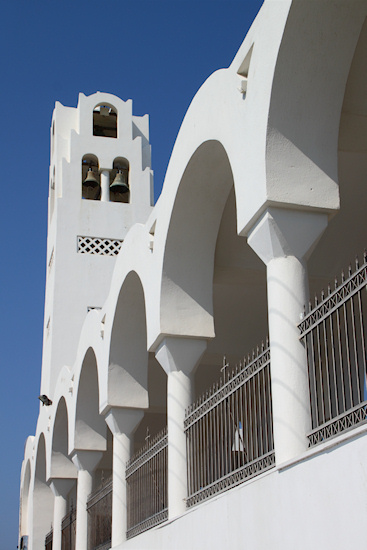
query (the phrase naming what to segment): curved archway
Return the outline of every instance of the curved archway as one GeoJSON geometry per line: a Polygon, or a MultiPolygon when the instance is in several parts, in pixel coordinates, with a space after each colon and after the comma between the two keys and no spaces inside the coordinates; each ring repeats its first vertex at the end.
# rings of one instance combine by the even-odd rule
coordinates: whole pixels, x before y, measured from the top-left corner
{"type": "Polygon", "coordinates": [[[19,534],[20,538],[24,537],[29,535],[28,528],[28,517],[29,511],[28,507],[29,497],[29,493],[31,477],[30,461],[28,460],[26,464],[20,500],[20,532],[19,534]]]}
{"type": "Polygon", "coordinates": [[[95,354],[92,348],[89,348],[86,353],[83,362],[79,380],[77,397],[75,421],[75,436],[74,445],[75,449],[84,450],[99,450],[104,451],[106,448],[106,432],[107,428],[104,419],[99,413],[99,389],[97,363],[95,354]]]}
{"type": "Polygon", "coordinates": [[[53,430],[52,439],[51,473],[50,478],[76,478],[77,476],[76,468],[68,456],[68,435],[69,431],[68,426],[68,415],[66,402],[64,397],[60,398],[57,408],[53,430]]]}
{"type": "Polygon", "coordinates": [[[148,355],[147,346],[145,300],[142,284],[136,272],[130,272],[125,279],[120,291],[116,306],[111,336],[108,375],[108,401],[111,406],[117,406],[143,408],[148,407],[147,376],[148,355]]]}
{"type": "Polygon", "coordinates": [[[218,379],[224,353],[233,365],[267,336],[266,272],[262,262],[247,244],[246,239],[237,235],[236,197],[230,161],[223,145],[217,141],[207,141],[199,147],[191,158],[181,180],[172,211],[166,244],[163,271],[161,305],[161,333],[176,335],[209,338],[208,346],[196,374],[196,394],[204,391],[212,381],[218,379]]]}
{"type": "Polygon", "coordinates": [[[359,36],[350,68],[345,91],[339,126],[339,136],[337,148],[338,160],[338,175],[340,198],[340,210],[330,222],[309,261],[309,270],[311,281],[312,291],[318,292],[340,274],[341,270],[346,268],[357,254],[362,261],[363,250],[366,246],[366,230],[365,215],[367,208],[367,196],[365,192],[367,177],[367,110],[365,98],[365,92],[367,85],[367,76],[365,68],[367,61],[367,20],[365,20],[359,36]],[[337,241],[338,249],[335,254],[335,245],[337,241]]]}
{"type": "Polygon", "coordinates": [[[333,11],[327,3],[320,4],[317,18],[311,3],[294,1],[290,8],[278,54],[273,77],[267,125],[266,154],[266,191],[268,204],[327,211],[334,214],[339,207],[338,170],[337,144],[340,116],[346,82],[358,35],[365,16],[362,4],[353,11],[346,4],[333,11]]]}
{"type": "Polygon", "coordinates": [[[215,247],[221,218],[233,181],[232,172],[226,151],[218,141],[207,141],[198,148],[191,158],[182,177],[172,210],[165,248],[163,267],[161,298],[161,331],[165,333],[210,337],[214,337],[212,287],[215,247]]]}
{"type": "Polygon", "coordinates": [[[46,447],[44,433],[39,436],[36,458],[36,464],[33,495],[33,549],[43,548],[45,543],[45,537],[51,528],[53,519],[54,497],[52,492],[46,481],[46,447]]]}

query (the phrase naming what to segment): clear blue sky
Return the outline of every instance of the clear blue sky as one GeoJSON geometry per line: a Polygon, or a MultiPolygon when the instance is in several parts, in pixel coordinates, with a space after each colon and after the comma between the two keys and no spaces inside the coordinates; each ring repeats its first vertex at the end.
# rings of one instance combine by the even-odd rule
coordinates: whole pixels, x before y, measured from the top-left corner
{"type": "Polygon", "coordinates": [[[2,154],[1,203],[1,360],[2,390],[1,409],[0,550],[16,549],[17,543],[19,479],[24,443],[27,436],[34,434],[38,412],[42,345],[46,247],[49,151],[49,128],[55,100],[67,106],[76,106],[78,93],[83,92],[87,95],[99,90],[112,93],[124,99],[133,99],[133,112],[137,115],[149,114],[155,189],[155,197],[159,195],[172,148],[183,117],[196,91],[212,72],[231,63],[261,5],[263,0],[164,0],[70,0],[48,1],[11,0],[2,3],[0,28],[1,108],[0,141],[2,154]]]}

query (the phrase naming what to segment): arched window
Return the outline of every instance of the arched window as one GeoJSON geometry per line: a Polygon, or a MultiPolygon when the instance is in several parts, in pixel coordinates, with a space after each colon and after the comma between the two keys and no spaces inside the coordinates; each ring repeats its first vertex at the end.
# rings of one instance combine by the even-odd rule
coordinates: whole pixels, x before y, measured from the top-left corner
{"type": "Polygon", "coordinates": [[[114,160],[113,165],[113,169],[111,170],[110,177],[111,184],[110,185],[110,201],[114,202],[118,202],[129,203],[130,201],[129,169],[129,163],[126,158],[119,157],[114,160]]]}
{"type": "Polygon", "coordinates": [[[85,199],[95,200],[99,200],[101,195],[101,191],[99,169],[99,165],[98,158],[94,155],[88,154],[83,156],[82,163],[82,198],[85,199]]]}
{"type": "Polygon", "coordinates": [[[117,138],[117,112],[113,107],[106,105],[101,104],[96,106],[93,111],[93,136],[99,136],[117,138]]]}

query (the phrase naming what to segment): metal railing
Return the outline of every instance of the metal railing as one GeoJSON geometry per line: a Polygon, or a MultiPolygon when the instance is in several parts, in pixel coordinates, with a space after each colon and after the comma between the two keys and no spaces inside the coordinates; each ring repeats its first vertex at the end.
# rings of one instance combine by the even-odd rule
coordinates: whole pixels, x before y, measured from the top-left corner
{"type": "Polygon", "coordinates": [[[99,487],[89,495],[87,502],[88,520],[88,550],[108,550],[111,546],[112,512],[112,494],[113,488],[112,477],[111,477],[104,481],[103,480],[99,487]]]}
{"type": "Polygon", "coordinates": [[[69,512],[66,514],[62,520],[62,527],[61,525],[62,533],[62,550],[75,550],[76,530],[76,511],[72,504],[69,512]]]}
{"type": "Polygon", "coordinates": [[[365,328],[367,320],[367,262],[365,251],[363,264],[360,268],[357,258],[354,273],[350,265],[347,279],[342,272],[341,285],[335,278],[335,287],[333,291],[328,286],[327,295],[321,292],[321,302],[316,297],[314,305],[309,304],[309,310],[299,325],[301,334],[300,338],[304,341],[307,354],[312,424],[312,430],[308,436],[310,447],[357,425],[367,421],[366,360],[366,337],[365,328]]]}
{"type": "Polygon", "coordinates": [[[45,550],[52,550],[53,540],[53,529],[51,529],[49,533],[48,532],[45,538],[45,550]]]}
{"type": "Polygon", "coordinates": [[[167,501],[168,497],[167,492],[167,428],[166,428],[149,441],[131,458],[127,465],[126,473],[127,493],[127,537],[128,539],[165,521],[168,516],[167,501]]]}
{"type": "Polygon", "coordinates": [[[273,436],[272,405],[270,375],[270,352],[268,344],[249,357],[233,371],[229,373],[228,366],[224,361],[222,379],[187,409],[184,425],[186,434],[188,471],[188,493],[187,506],[189,507],[243,482],[274,466],[275,460],[273,436]]]}

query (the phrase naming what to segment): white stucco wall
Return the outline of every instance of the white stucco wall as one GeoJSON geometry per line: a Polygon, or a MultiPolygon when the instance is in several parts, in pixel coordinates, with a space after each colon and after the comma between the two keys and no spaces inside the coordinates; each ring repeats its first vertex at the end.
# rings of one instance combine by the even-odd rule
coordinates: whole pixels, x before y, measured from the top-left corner
{"type": "Polygon", "coordinates": [[[288,550],[331,549],[340,550],[363,547],[365,538],[365,517],[367,502],[367,471],[365,463],[367,440],[365,429],[360,435],[314,454],[309,452],[299,462],[264,474],[244,484],[193,508],[176,520],[135,537],[118,548],[129,550],[158,550],[166,548],[171,550],[244,548],[254,550],[288,550]]]}

